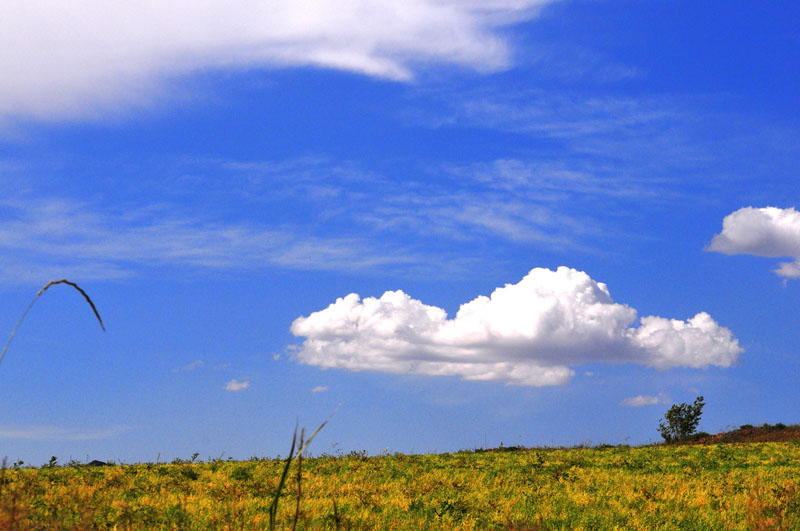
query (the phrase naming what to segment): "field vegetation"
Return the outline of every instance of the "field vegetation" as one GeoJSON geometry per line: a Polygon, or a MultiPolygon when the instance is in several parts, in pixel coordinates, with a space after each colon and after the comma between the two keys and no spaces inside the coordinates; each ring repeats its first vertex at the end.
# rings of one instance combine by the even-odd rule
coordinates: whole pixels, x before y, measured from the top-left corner
{"type": "Polygon", "coordinates": [[[325,455],[301,460],[259,459],[242,462],[177,460],[170,464],[150,464],[90,466],[74,462],[60,467],[55,461],[41,468],[8,465],[0,473],[0,529],[103,528],[259,529],[269,527],[273,502],[276,529],[800,529],[800,426],[744,427],[728,434],[696,438],[693,444],[663,444],[639,447],[613,446],[566,448],[504,448],[443,454],[367,456],[364,451],[337,456],[325,455]],[[770,436],[782,442],[743,442],[770,436]],[[719,442],[727,437],[741,442],[719,442]]]}

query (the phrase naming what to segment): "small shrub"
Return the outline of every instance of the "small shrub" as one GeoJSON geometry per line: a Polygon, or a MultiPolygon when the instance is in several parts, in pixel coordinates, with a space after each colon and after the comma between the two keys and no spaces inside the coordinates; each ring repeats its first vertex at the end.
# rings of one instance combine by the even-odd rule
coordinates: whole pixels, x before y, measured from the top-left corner
{"type": "Polygon", "coordinates": [[[193,468],[189,466],[185,466],[180,469],[180,474],[185,478],[191,481],[197,480],[199,476],[198,472],[193,468]]]}
{"type": "Polygon", "coordinates": [[[242,481],[242,482],[251,480],[253,476],[252,472],[249,467],[236,467],[232,472],[230,477],[237,481],[242,481]]]}
{"type": "Polygon", "coordinates": [[[678,405],[674,405],[666,412],[664,420],[659,420],[659,431],[666,442],[671,442],[683,440],[695,432],[699,423],[704,405],[704,397],[699,395],[691,406],[684,403],[678,405]]]}
{"type": "Polygon", "coordinates": [[[364,460],[368,459],[368,453],[366,449],[362,450],[352,450],[343,456],[345,457],[360,460],[364,460]]]}
{"type": "Polygon", "coordinates": [[[702,431],[690,435],[686,437],[687,440],[696,441],[711,437],[711,434],[702,431]]]}

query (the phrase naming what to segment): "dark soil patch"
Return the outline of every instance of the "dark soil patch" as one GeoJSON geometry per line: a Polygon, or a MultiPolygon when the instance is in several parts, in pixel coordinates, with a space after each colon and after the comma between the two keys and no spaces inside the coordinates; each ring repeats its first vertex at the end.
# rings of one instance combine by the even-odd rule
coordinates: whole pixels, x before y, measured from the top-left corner
{"type": "Polygon", "coordinates": [[[766,424],[759,426],[744,425],[737,429],[727,432],[712,435],[703,433],[694,435],[689,439],[681,442],[680,444],[704,444],[727,443],[770,442],[781,442],[796,441],[800,442],[800,425],[795,424],[787,426],[783,424],[779,423],[774,425],[766,424]]]}

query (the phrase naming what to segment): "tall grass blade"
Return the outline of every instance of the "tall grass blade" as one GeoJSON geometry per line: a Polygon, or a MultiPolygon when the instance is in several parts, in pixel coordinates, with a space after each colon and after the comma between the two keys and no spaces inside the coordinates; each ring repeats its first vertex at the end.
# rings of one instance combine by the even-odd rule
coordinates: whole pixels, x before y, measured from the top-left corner
{"type": "MultiPolygon", "coordinates": [[[[301,450],[297,454],[297,489],[298,489],[294,519],[292,525],[292,531],[296,531],[297,523],[300,517],[300,509],[302,494],[302,469],[303,455],[301,450]]],[[[305,427],[301,431],[299,444],[302,449],[303,445],[305,433],[305,427]]]]}
{"type": "Polygon", "coordinates": [[[75,283],[65,279],[52,280],[47,283],[41,288],[25,310],[12,331],[0,355],[0,362],[1,364],[10,344],[26,316],[40,296],[48,289],[52,286],[58,284],[66,284],[73,287],[83,296],[90,306],[100,325],[102,330],[105,331],[104,325],[96,306],[86,292],[75,283]]]}
{"type": "Polygon", "coordinates": [[[296,425],[294,432],[290,451],[285,463],[277,489],[269,509],[269,527],[270,531],[274,530],[279,500],[287,479],[291,463],[294,457],[301,455],[308,447],[314,438],[333,416],[333,412],[330,417],[320,424],[320,425],[311,435],[307,440],[303,441],[302,434],[299,444],[299,448],[295,454],[295,447],[298,446],[297,435],[297,430],[298,426],[296,425]]]}
{"type": "Polygon", "coordinates": [[[297,440],[297,427],[296,425],[290,451],[285,463],[279,483],[271,505],[269,511],[269,527],[270,531],[274,530],[276,516],[278,507],[278,503],[287,478],[290,466],[294,453],[297,440]]]}

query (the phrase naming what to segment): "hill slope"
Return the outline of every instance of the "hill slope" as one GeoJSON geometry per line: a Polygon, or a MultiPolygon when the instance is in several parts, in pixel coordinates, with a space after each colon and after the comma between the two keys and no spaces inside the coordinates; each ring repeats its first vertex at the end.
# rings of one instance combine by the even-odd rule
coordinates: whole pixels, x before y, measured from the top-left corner
{"type": "Polygon", "coordinates": [[[800,425],[791,425],[787,426],[781,423],[773,425],[765,424],[758,426],[744,425],[735,430],[712,435],[704,433],[693,436],[690,440],[684,441],[684,444],[704,444],[727,443],[770,442],[777,442],[800,441],[800,425]]]}

